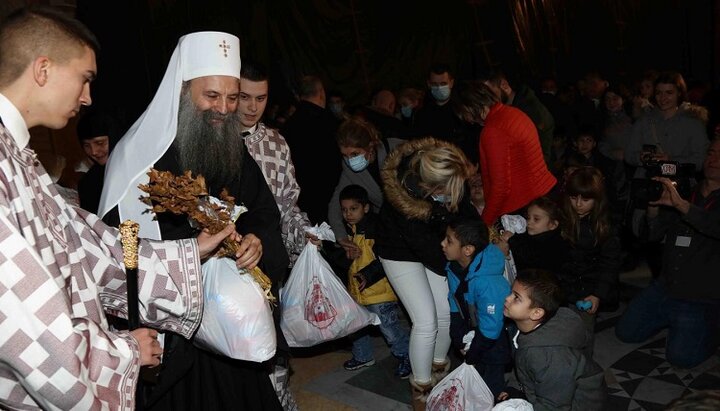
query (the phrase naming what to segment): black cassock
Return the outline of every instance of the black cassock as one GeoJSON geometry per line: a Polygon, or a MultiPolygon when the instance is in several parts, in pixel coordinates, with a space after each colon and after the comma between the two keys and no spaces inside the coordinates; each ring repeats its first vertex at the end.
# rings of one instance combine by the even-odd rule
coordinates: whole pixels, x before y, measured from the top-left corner
{"type": "MultiPolygon", "coordinates": [[[[192,342],[172,333],[167,333],[162,367],[159,373],[157,385],[146,385],[142,409],[153,410],[283,410],[269,378],[269,367],[263,364],[237,360],[208,352],[194,346],[192,342]]],[[[288,264],[288,257],[282,241],[280,227],[280,214],[274,198],[256,162],[245,152],[241,179],[226,187],[238,204],[243,204],[249,209],[239,219],[236,225],[240,234],[254,233],[263,243],[263,255],[260,266],[273,282],[276,296],[277,286],[284,278],[288,264]]],[[[171,240],[195,237],[196,233],[190,226],[186,216],[177,216],[170,213],[160,213],[158,217],[163,240],[171,240]]],[[[180,175],[185,171],[180,169],[172,146],[155,165],[156,169],[180,175]]],[[[208,187],[210,194],[217,196],[223,187],[208,187]]],[[[282,348],[284,340],[278,328],[278,349],[282,348]]],[[[201,173],[192,169],[194,176],[201,173]]]]}

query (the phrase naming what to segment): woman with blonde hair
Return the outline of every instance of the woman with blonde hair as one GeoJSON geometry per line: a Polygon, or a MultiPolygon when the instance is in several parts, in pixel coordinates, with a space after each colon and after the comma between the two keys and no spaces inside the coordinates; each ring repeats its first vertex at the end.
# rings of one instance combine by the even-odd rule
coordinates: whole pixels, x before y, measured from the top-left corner
{"type": "Polygon", "coordinates": [[[448,372],[450,364],[447,355],[451,343],[449,334],[450,314],[448,299],[449,290],[444,268],[446,263],[440,244],[445,235],[448,222],[457,217],[478,219],[479,216],[470,201],[470,194],[466,182],[471,173],[471,167],[462,151],[453,144],[428,137],[400,144],[387,158],[382,173],[386,201],[380,211],[380,223],[375,245],[383,267],[392,286],[409,314],[412,324],[409,351],[412,374],[410,378],[413,394],[413,406],[424,410],[424,402],[432,387],[448,372]]]}

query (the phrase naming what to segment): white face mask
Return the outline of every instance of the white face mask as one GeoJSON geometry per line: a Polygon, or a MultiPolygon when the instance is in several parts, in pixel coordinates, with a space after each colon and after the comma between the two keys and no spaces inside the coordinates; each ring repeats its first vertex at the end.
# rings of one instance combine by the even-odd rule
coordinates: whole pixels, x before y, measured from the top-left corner
{"type": "Polygon", "coordinates": [[[402,105],[400,110],[403,117],[408,118],[412,116],[413,109],[412,106],[406,105],[402,105]]]}
{"type": "Polygon", "coordinates": [[[431,89],[431,93],[434,98],[438,101],[443,101],[447,100],[450,96],[451,90],[449,86],[450,85],[444,85],[440,86],[432,86],[431,89]]]}
{"type": "Polygon", "coordinates": [[[360,154],[345,160],[346,162],[351,169],[355,172],[363,171],[367,167],[369,163],[364,154],[360,154]]]}
{"type": "Polygon", "coordinates": [[[449,200],[448,196],[444,194],[432,194],[431,197],[436,202],[444,204],[448,202],[449,200]]]}
{"type": "Polygon", "coordinates": [[[329,106],[330,111],[334,114],[337,115],[341,114],[343,111],[343,105],[338,103],[331,103],[329,106]]]}

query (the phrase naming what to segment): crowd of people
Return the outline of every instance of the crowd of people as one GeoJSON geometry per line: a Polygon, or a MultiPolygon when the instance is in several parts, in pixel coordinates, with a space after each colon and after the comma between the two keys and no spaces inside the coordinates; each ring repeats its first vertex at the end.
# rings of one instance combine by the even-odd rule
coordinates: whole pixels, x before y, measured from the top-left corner
{"type": "MultiPolygon", "coordinates": [[[[209,409],[296,410],[287,382],[291,352],[280,328],[280,310],[274,310],[278,351],[265,363],[229,358],[195,344],[193,334],[202,320],[203,263],[226,237],[237,241],[236,267],[266,272],[276,296],[306,244],[318,246],[355,301],[380,317],[380,330],[397,361],[395,376],[409,381],[414,409],[423,409],[431,391],[451,370],[450,352],[476,368],[497,402],[523,397],[537,409],[602,409],[607,394],[603,371],[593,359],[595,322],[599,311],[616,311],[622,301],[618,274],[644,256],[653,270],[653,282],[630,300],[615,329],[618,340],[631,343],[644,342],[667,327],[666,360],[676,367],[693,368],[717,352],[720,322],[720,286],[712,268],[720,266],[720,142],[701,100],[689,101],[687,85],[679,72],[645,72],[634,89],[592,71],[575,84],[559,87],[556,78],[542,79],[537,90],[503,71],[491,70],[461,82],[444,63],[430,67],[425,89],[378,90],[367,105],[351,107],[339,92],[326,93],[322,79],[308,74],[298,81],[297,102],[291,111],[268,107],[270,79],[262,63],[240,58],[240,40],[224,32],[195,32],[179,38],[157,92],[145,111],[124,134],[109,114],[90,110],[90,84],[99,72],[94,58],[99,46],[93,34],[79,22],[49,9],[33,8],[15,11],[0,27],[0,160],[2,164],[0,298],[0,407],[14,409],[209,409]],[[249,210],[217,235],[199,230],[183,215],[147,212],[140,186],[148,183],[150,169],[204,176],[208,194],[221,198],[224,191],[249,210]],[[29,147],[29,127],[61,128],[80,113],[77,136],[92,165],[78,185],[79,206],[69,201],[29,147]],[[117,225],[128,219],[139,222],[139,296],[141,329],[127,330],[128,305],[125,268],[117,225]],[[337,240],[321,241],[306,229],[328,221],[337,240]],[[518,387],[505,379],[513,369],[518,387]]],[[[350,372],[376,364],[369,329],[349,335],[352,355],[343,365],[350,372]]]]}

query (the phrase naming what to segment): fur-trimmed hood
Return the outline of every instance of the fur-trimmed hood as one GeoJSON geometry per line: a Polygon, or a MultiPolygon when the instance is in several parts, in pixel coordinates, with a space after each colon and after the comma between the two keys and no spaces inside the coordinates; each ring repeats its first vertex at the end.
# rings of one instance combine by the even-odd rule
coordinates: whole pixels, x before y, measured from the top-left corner
{"type": "Polygon", "coordinates": [[[422,198],[419,193],[412,193],[402,180],[404,174],[407,170],[408,161],[417,152],[438,147],[455,147],[451,143],[429,137],[408,141],[396,147],[386,158],[381,175],[387,201],[403,215],[410,219],[429,220],[433,213],[434,205],[432,200],[422,198]]]}
{"type": "Polygon", "coordinates": [[[687,116],[696,118],[701,121],[705,124],[707,124],[709,119],[709,113],[706,107],[693,104],[689,102],[683,102],[679,107],[679,111],[687,116]]]}

